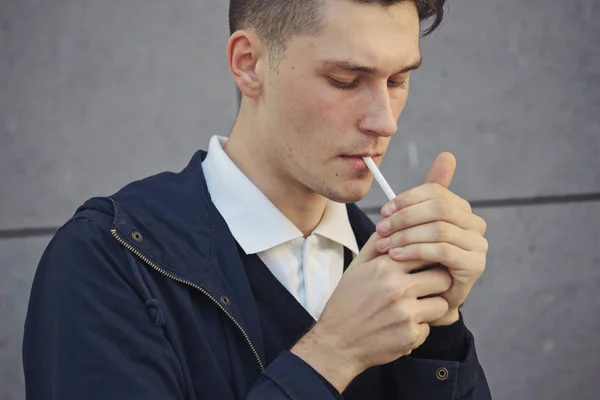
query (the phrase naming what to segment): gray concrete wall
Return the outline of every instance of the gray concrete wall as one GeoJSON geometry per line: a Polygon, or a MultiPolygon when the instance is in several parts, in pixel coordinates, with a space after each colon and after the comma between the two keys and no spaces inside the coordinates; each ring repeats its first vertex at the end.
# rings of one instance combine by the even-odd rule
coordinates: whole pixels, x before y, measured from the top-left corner
{"type": "MultiPolygon", "coordinates": [[[[225,57],[227,2],[181,0],[79,1],[0,0],[0,236],[0,361],[0,400],[24,399],[20,352],[22,329],[32,276],[49,236],[27,236],[22,228],[59,226],[84,199],[113,192],[129,181],[166,169],[179,170],[197,148],[205,147],[211,134],[227,134],[235,116],[236,100],[225,57]]],[[[458,169],[452,189],[469,200],[477,200],[600,192],[600,6],[595,0],[535,1],[450,0],[447,19],[442,28],[421,44],[425,63],[414,76],[409,102],[382,169],[397,192],[419,185],[435,155],[447,149],[457,155],[458,169]]],[[[465,307],[465,318],[476,336],[480,356],[496,399],[597,399],[595,376],[600,372],[600,347],[596,334],[600,329],[600,250],[596,240],[600,233],[600,201],[476,209],[488,221],[490,248],[488,267],[465,307]]],[[[376,186],[360,205],[370,209],[385,200],[376,186]]]]}

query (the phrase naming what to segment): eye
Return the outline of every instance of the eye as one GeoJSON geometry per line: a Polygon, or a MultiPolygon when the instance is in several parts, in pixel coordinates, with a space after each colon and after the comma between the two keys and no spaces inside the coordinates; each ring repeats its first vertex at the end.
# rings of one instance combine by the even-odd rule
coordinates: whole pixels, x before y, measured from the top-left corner
{"type": "Polygon", "coordinates": [[[388,80],[388,87],[395,88],[406,89],[408,85],[408,80],[406,79],[398,81],[391,80],[388,80]]]}
{"type": "Polygon", "coordinates": [[[358,84],[358,80],[356,79],[351,82],[348,82],[340,81],[334,78],[330,77],[328,77],[330,84],[337,88],[342,89],[350,89],[355,88],[358,84]]]}

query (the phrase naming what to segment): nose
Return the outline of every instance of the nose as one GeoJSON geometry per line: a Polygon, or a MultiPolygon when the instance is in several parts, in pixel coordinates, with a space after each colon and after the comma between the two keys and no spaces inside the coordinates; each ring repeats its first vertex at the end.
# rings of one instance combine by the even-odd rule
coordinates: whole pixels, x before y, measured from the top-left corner
{"type": "Polygon", "coordinates": [[[372,92],[372,96],[366,107],[366,111],[362,119],[361,118],[359,129],[366,134],[386,137],[390,137],[396,133],[398,128],[397,123],[398,118],[395,114],[389,92],[387,89],[379,90],[376,93],[372,92]]]}

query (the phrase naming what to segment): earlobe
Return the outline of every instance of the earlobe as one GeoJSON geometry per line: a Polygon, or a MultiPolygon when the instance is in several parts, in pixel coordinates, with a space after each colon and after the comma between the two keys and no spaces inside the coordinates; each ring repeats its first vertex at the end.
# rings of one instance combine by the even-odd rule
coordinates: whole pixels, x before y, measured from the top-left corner
{"type": "Polygon", "coordinates": [[[261,50],[261,44],[257,37],[251,32],[243,30],[235,32],[230,38],[227,48],[227,54],[231,73],[240,91],[244,96],[253,98],[260,94],[261,84],[257,70],[257,66],[261,50]]]}

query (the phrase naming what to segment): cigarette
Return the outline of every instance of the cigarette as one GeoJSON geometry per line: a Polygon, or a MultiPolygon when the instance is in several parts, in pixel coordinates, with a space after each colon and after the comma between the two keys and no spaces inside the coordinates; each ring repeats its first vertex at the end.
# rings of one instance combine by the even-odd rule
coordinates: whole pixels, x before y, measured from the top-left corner
{"type": "Polygon", "coordinates": [[[370,171],[373,175],[375,179],[389,200],[393,200],[396,196],[394,192],[388,183],[383,176],[371,157],[362,157],[370,171]]]}

